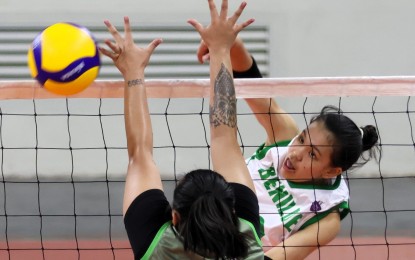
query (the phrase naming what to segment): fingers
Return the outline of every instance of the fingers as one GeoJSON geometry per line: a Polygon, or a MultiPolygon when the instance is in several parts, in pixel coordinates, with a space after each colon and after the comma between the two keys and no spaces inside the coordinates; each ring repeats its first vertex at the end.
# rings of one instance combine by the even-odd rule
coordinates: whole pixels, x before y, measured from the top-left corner
{"type": "Polygon", "coordinates": [[[107,50],[103,48],[100,48],[101,53],[102,53],[107,56],[113,60],[117,59],[117,58],[122,51],[121,44],[122,46],[123,39],[114,26],[107,20],[105,20],[104,23],[107,26],[108,30],[111,34],[116,42],[117,43],[115,43],[110,40],[105,40],[105,43],[112,51],[107,50]]]}
{"type": "Polygon", "coordinates": [[[113,43],[113,42],[109,40],[105,40],[106,45],[116,54],[119,54],[121,52],[121,48],[117,45],[113,43]]]}
{"type": "Polygon", "coordinates": [[[216,19],[218,16],[218,12],[216,8],[216,6],[214,2],[214,0],[208,0],[209,7],[210,11],[211,19],[212,21],[216,19]]]}
{"type": "MultiPolygon", "coordinates": [[[[232,24],[236,24],[237,21],[243,12],[247,4],[246,2],[242,2],[239,7],[235,12],[229,19],[229,20],[232,24]]],[[[251,18],[251,19],[248,20],[240,24],[235,26],[235,30],[237,34],[238,33],[245,28],[254,22],[255,20],[251,18]]]]}
{"type": "Polygon", "coordinates": [[[198,31],[200,35],[201,30],[202,32],[203,26],[203,25],[198,22],[194,19],[189,19],[188,22],[191,25],[197,30],[195,31],[198,31]]]}
{"type": "Polygon", "coordinates": [[[251,24],[256,20],[252,18],[248,20],[241,24],[240,27],[241,27],[239,31],[240,31],[245,28],[251,24]]]}
{"type": "Polygon", "coordinates": [[[109,31],[113,36],[116,42],[115,43],[109,39],[105,40],[105,44],[110,48],[108,49],[99,47],[100,52],[104,55],[110,58],[115,62],[121,57],[124,57],[125,55],[129,56],[137,54],[145,56],[152,54],[155,49],[162,41],[162,39],[156,39],[151,42],[145,49],[139,47],[134,44],[129,18],[126,16],[124,19],[124,28],[125,34],[124,39],[112,24],[107,20],[104,21],[109,31]]]}
{"type": "MultiPolygon", "coordinates": [[[[112,51],[110,51],[102,47],[99,47],[100,52],[104,55],[112,59],[113,60],[115,60],[118,56],[118,54],[117,54],[112,51]]],[[[107,44],[108,46],[108,43],[107,44]]]]}
{"type": "Polygon", "coordinates": [[[153,52],[157,47],[161,42],[162,44],[162,39],[158,38],[159,39],[154,39],[147,47],[147,48],[150,52],[151,55],[153,52]]]}
{"type": "Polygon", "coordinates": [[[242,2],[239,7],[235,12],[229,19],[231,22],[235,24],[241,15],[243,11],[247,4],[246,2],[242,2]]]}
{"type": "Polygon", "coordinates": [[[228,8],[228,0],[223,0],[222,3],[221,7],[220,16],[221,19],[225,19],[227,18],[228,8]]]}
{"type": "Polygon", "coordinates": [[[203,64],[207,59],[208,57],[207,58],[209,51],[207,45],[205,44],[203,40],[201,40],[201,42],[197,51],[197,56],[199,63],[203,64]]]}
{"type": "Polygon", "coordinates": [[[125,38],[127,42],[133,42],[132,36],[130,23],[129,18],[130,17],[125,16],[124,19],[124,26],[125,38]]]}
{"type": "Polygon", "coordinates": [[[116,28],[107,20],[106,21],[105,19],[104,24],[107,26],[108,30],[111,34],[116,42],[119,43],[122,41],[122,37],[121,36],[118,32],[116,28]]]}
{"type": "Polygon", "coordinates": [[[237,25],[234,26],[234,32],[237,34],[245,28],[251,24],[255,21],[254,19],[250,19],[241,24],[237,25]]]}
{"type": "Polygon", "coordinates": [[[205,56],[204,54],[202,58],[202,63],[206,62],[210,60],[210,55],[208,52],[205,56]]]}

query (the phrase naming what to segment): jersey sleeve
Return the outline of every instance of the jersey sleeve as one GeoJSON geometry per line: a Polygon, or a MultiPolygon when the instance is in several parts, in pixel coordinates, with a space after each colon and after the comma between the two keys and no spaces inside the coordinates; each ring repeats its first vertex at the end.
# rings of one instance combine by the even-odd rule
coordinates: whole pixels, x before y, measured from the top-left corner
{"type": "Polygon", "coordinates": [[[234,78],[262,78],[262,75],[260,71],[254,58],[252,57],[253,62],[251,67],[246,71],[233,71],[233,74],[234,78]]]}
{"type": "Polygon", "coordinates": [[[172,219],[171,214],[171,208],[167,199],[162,190],[156,189],[152,189],[142,193],[132,202],[125,215],[124,219],[124,223],[131,246],[134,253],[135,259],[140,259],[146,252],[151,243],[155,237],[158,231],[164,224],[172,219]]]}

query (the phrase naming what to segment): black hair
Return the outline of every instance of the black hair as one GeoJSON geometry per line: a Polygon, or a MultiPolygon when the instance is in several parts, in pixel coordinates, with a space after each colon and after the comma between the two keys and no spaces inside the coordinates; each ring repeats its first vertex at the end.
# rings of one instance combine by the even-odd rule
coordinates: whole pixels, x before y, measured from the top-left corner
{"type": "Polygon", "coordinates": [[[317,122],[321,122],[332,135],[333,141],[332,166],[335,167],[341,167],[342,171],[344,171],[363,165],[373,157],[376,157],[374,147],[378,140],[378,135],[376,127],[372,125],[367,125],[363,127],[358,127],[349,117],[345,116],[339,108],[332,106],[326,106],[321,110],[320,114],[311,119],[310,123],[317,122]]]}
{"type": "Polygon", "coordinates": [[[248,243],[245,235],[239,231],[239,220],[234,211],[235,197],[232,187],[220,174],[210,170],[194,170],[185,175],[178,184],[174,192],[173,203],[173,209],[179,213],[180,217],[179,223],[176,227],[181,237],[185,250],[194,252],[203,256],[218,259],[242,259],[248,254],[248,243]]]}

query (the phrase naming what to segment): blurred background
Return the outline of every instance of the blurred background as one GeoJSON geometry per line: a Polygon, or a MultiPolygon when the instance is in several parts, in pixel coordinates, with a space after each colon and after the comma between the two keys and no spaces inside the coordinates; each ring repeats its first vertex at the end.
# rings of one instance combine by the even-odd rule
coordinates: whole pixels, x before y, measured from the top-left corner
{"type": "MultiPolygon", "coordinates": [[[[127,161],[121,99],[53,99],[49,100],[0,100],[1,144],[0,228],[0,259],[28,259],[24,252],[32,251],[31,259],[42,259],[54,250],[42,251],[38,248],[68,248],[50,256],[50,260],[58,256],[76,260],[80,256],[84,259],[97,257],[99,247],[104,249],[101,259],[112,259],[120,252],[126,252],[119,259],[130,257],[121,215],[121,206],[123,183],[127,161]],[[7,249],[21,247],[27,250],[8,251],[7,249]],[[83,248],[96,248],[91,250],[79,251],[83,248]]],[[[415,74],[415,39],[413,29],[415,22],[415,2],[407,0],[376,0],[357,1],[299,0],[289,1],[250,0],[241,19],[255,18],[256,22],[241,34],[266,77],[406,76],[415,74]]],[[[344,220],[341,235],[335,242],[335,251],[323,251],[309,258],[331,259],[335,253],[337,259],[366,259],[367,254],[378,259],[413,259],[415,195],[413,191],[415,167],[414,131],[413,127],[415,102],[411,96],[398,97],[313,97],[277,98],[278,102],[295,118],[300,127],[305,127],[311,113],[317,113],[324,103],[340,106],[359,125],[374,124],[378,126],[383,146],[380,164],[372,163],[348,175],[351,193],[351,214],[344,220]]],[[[0,80],[29,80],[30,76],[26,63],[26,53],[33,38],[46,27],[57,22],[74,22],[90,28],[99,43],[110,37],[103,24],[103,19],[109,19],[121,29],[123,16],[130,16],[137,42],[145,44],[158,36],[166,40],[157,50],[147,71],[149,78],[208,78],[208,67],[197,63],[195,55],[199,40],[198,36],[185,21],[194,17],[206,25],[209,20],[207,1],[198,0],[122,1],[24,1],[0,0],[0,80]]],[[[174,189],[174,180],[188,170],[209,166],[207,143],[207,101],[198,99],[155,99],[150,101],[155,137],[155,156],[162,173],[167,195],[174,189]]],[[[244,102],[239,101],[239,128],[244,154],[249,157],[263,141],[265,136],[244,102]]],[[[98,80],[122,80],[108,59],[102,58],[103,64],[98,80]]],[[[241,1],[230,0],[231,11],[237,7],[241,1]]]]}

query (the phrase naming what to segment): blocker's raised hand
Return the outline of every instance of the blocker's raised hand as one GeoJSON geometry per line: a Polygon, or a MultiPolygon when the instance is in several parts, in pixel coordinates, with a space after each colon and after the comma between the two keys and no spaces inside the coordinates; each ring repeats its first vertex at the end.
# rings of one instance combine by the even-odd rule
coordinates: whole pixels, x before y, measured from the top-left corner
{"type": "Polygon", "coordinates": [[[192,19],[188,20],[188,23],[192,25],[199,33],[202,39],[208,48],[210,52],[215,51],[219,51],[222,49],[229,50],[232,46],[236,37],[240,31],[252,23],[255,19],[250,19],[237,25],[237,21],[242,13],[246,5],[246,2],[242,2],[239,7],[232,16],[228,17],[228,0],[222,0],[221,8],[219,13],[213,0],[208,0],[211,18],[211,24],[205,27],[196,20],[192,19]]]}
{"type": "Polygon", "coordinates": [[[143,70],[148,64],[150,58],[155,48],[163,41],[160,39],[156,39],[151,42],[146,48],[142,48],[135,44],[132,35],[129,19],[128,17],[124,17],[124,38],[117,30],[108,20],[104,21],[105,24],[112,35],[115,42],[109,40],[105,40],[106,45],[112,50],[100,48],[100,52],[112,59],[116,67],[118,68],[125,78],[131,70],[133,72],[137,70],[143,70]]]}

